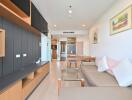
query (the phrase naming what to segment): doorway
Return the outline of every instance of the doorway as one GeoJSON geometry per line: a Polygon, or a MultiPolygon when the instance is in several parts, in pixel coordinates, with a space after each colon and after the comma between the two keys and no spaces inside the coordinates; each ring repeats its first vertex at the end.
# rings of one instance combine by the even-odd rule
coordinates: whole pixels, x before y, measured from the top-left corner
{"type": "Polygon", "coordinates": [[[67,55],[66,50],[66,41],[60,41],[61,46],[60,59],[61,61],[65,61],[66,59],[66,53],[67,55]]]}

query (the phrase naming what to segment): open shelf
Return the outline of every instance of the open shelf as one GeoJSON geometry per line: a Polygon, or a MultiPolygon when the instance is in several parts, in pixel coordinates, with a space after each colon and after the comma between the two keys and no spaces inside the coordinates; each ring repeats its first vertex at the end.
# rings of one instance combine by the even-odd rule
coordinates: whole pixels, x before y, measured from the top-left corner
{"type": "Polygon", "coordinates": [[[42,74],[40,72],[39,74],[36,70],[34,73],[34,76],[35,78],[39,76],[38,75],[42,74]]]}
{"type": "Polygon", "coordinates": [[[0,57],[4,57],[5,55],[5,30],[1,29],[0,30],[0,57]]]}
{"type": "Polygon", "coordinates": [[[32,73],[30,74],[22,80],[22,86],[23,98],[25,99],[31,92],[42,80],[48,73],[49,71],[49,64],[47,64],[45,65],[33,72],[34,73],[33,77],[34,76],[32,80],[32,73]]]}
{"type": "Polygon", "coordinates": [[[26,78],[22,80],[22,88],[23,88],[29,84],[32,80],[28,79],[27,80],[26,78]]]}
{"type": "Polygon", "coordinates": [[[10,9],[11,8],[5,7],[7,6],[2,3],[1,2],[0,0],[0,16],[1,16],[11,21],[24,28],[27,29],[27,30],[32,32],[35,33],[40,36],[41,35],[40,31],[39,31],[33,27],[31,25],[31,20],[30,19],[32,18],[28,17],[22,17],[22,16],[26,16],[22,14],[21,16],[17,14],[10,9]]]}

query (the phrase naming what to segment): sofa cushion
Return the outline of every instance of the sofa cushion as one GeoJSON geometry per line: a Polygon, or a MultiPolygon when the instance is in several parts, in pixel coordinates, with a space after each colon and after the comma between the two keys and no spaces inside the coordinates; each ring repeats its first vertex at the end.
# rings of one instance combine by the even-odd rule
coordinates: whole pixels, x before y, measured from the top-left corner
{"type": "Polygon", "coordinates": [[[86,73],[88,79],[91,85],[92,84],[94,86],[118,86],[118,84],[115,78],[107,73],[105,72],[101,73],[97,72],[88,72],[90,73],[86,73]]]}
{"type": "Polygon", "coordinates": [[[89,73],[87,72],[91,71],[97,72],[97,67],[94,65],[91,65],[87,66],[82,66],[81,69],[84,73],[89,73]]]}
{"type": "Polygon", "coordinates": [[[118,86],[118,84],[115,78],[107,73],[105,72],[100,73],[100,72],[97,71],[97,67],[95,66],[91,66],[93,65],[89,66],[82,66],[81,69],[82,72],[87,81],[90,86],[118,86]]]}

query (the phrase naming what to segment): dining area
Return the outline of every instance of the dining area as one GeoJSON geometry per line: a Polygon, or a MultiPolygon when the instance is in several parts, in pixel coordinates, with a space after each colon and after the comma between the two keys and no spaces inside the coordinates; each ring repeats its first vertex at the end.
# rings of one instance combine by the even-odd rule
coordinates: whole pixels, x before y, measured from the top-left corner
{"type": "Polygon", "coordinates": [[[90,56],[80,56],[73,54],[69,54],[67,57],[66,64],[67,62],[67,68],[73,68],[71,67],[75,68],[79,68],[83,63],[91,62],[95,62],[95,59],[97,58],[90,56]]]}

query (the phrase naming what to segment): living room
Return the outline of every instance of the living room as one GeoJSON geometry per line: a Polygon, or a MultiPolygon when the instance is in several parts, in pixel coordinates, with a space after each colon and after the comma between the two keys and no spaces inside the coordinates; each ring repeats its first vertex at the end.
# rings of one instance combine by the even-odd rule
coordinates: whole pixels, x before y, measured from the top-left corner
{"type": "Polygon", "coordinates": [[[0,100],[75,100],[132,100],[132,54],[130,53],[132,50],[131,42],[132,32],[132,0],[88,0],[37,0],[0,0],[0,100]]]}

